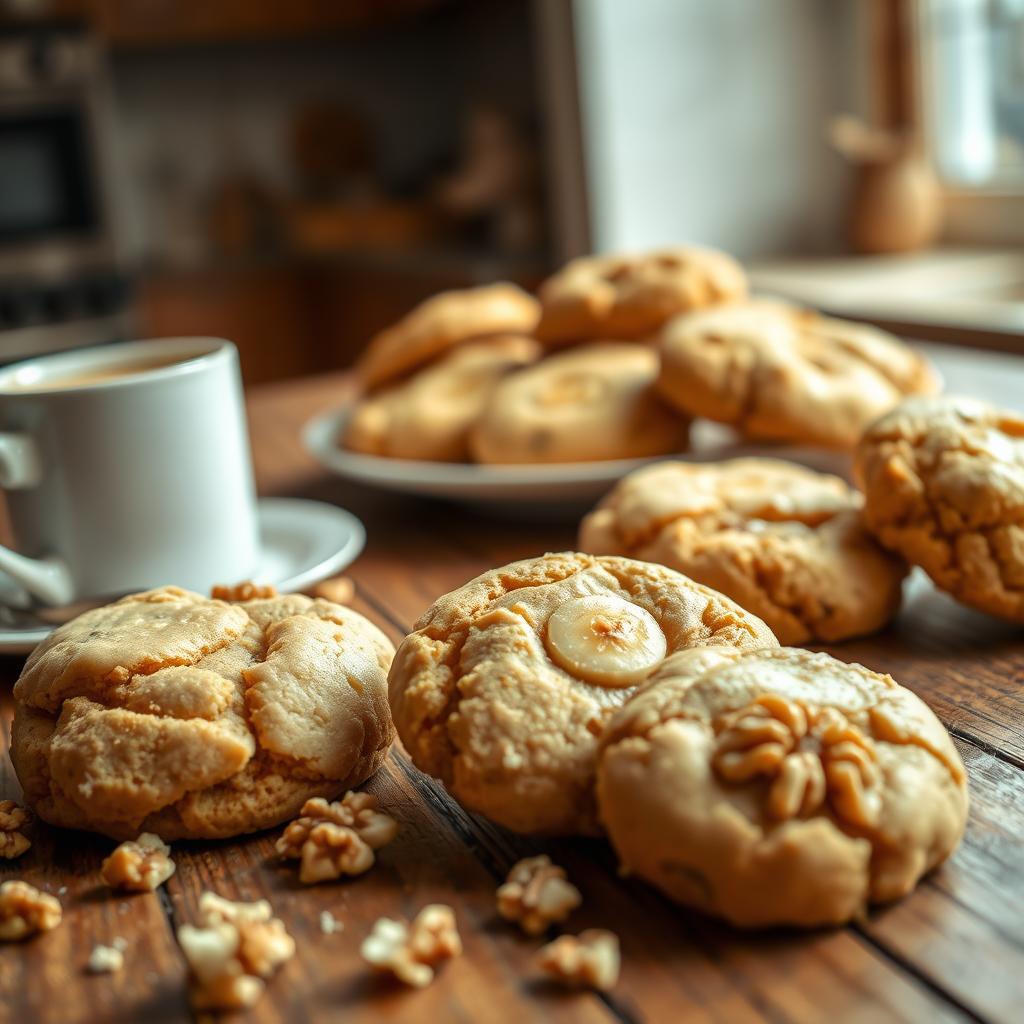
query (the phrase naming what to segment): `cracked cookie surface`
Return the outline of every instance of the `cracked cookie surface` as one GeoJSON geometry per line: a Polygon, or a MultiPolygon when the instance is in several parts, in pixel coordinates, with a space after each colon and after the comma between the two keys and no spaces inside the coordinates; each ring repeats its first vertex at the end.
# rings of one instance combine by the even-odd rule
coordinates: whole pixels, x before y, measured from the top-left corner
{"type": "Polygon", "coordinates": [[[627,343],[602,342],[578,347],[555,355],[506,377],[493,389],[485,412],[470,433],[470,451],[479,462],[498,464],[528,464],[641,458],[685,450],[689,423],[655,394],[654,383],[658,373],[658,356],[650,347],[627,343]]]}
{"type": "Polygon", "coordinates": [[[658,388],[663,396],[687,414],[730,424],[748,438],[818,445],[844,449],[854,447],[865,427],[909,394],[932,394],[939,389],[938,378],[928,362],[894,336],[869,326],[826,317],[775,300],[761,299],[678,317],[665,325],[660,342],[662,362],[658,388]]]}
{"type": "Polygon", "coordinates": [[[672,656],[608,723],[598,756],[597,791],[601,817],[624,868],[642,877],[674,899],[742,926],[839,924],[863,913],[870,903],[891,901],[910,892],[923,875],[947,858],[963,835],[968,805],[966,772],[949,734],[921,699],[886,676],[823,654],[788,648],[749,652],[709,647],[672,656]]]}
{"type": "Polygon", "coordinates": [[[880,547],[862,525],[859,494],[839,478],[778,459],[748,458],[716,463],[661,462],[638,470],[623,479],[581,522],[579,549],[598,554],[620,554],[666,565],[724,594],[764,620],[783,644],[796,645],[816,641],[832,642],[873,632],[885,625],[898,610],[906,564],[880,547]]]}
{"type": "Polygon", "coordinates": [[[765,624],[723,596],[667,568],[623,558],[560,553],[518,562],[487,572],[436,601],[399,647],[389,678],[391,708],[399,736],[417,768],[441,780],[460,802],[519,833],[597,833],[593,787],[594,754],[604,723],[667,654],[693,646],[766,647],[778,644],[765,624]]]}
{"type": "Polygon", "coordinates": [[[10,753],[28,801],[43,819],[53,824],[102,832],[116,838],[133,838],[141,831],[157,832],[163,839],[224,837],[265,828],[294,816],[308,797],[333,795],[366,779],[383,762],[393,734],[387,705],[386,674],[394,650],[384,635],[359,613],[326,601],[291,595],[230,604],[167,586],[87,612],[58,629],[32,652],[14,689],[16,708],[10,753]]]}
{"type": "Polygon", "coordinates": [[[695,247],[683,247],[642,253],[584,257],[573,260],[540,285],[541,316],[535,336],[548,343],[557,344],[605,338],[629,340],[651,336],[671,317],[686,311],[736,300],[746,295],[747,283],[743,268],[726,253],[695,247]]]}
{"type": "Polygon", "coordinates": [[[857,449],[854,470],[865,495],[865,521],[882,543],[925,570],[937,586],[978,610],[1024,623],[1024,414],[1009,412],[970,398],[909,399],[869,428],[857,449]]]}
{"type": "Polygon", "coordinates": [[[484,411],[495,386],[507,373],[536,361],[541,351],[539,344],[531,338],[506,335],[462,345],[407,380],[364,397],[357,403],[346,426],[342,446],[361,453],[394,458],[450,462],[469,461],[469,431],[484,411]]]}
{"type": "Polygon", "coordinates": [[[531,335],[539,317],[539,304],[534,297],[511,283],[501,282],[468,289],[442,292],[423,301],[398,322],[375,336],[357,364],[357,372],[365,388],[372,390],[413,370],[456,346],[472,340],[500,334],[531,335]]]}

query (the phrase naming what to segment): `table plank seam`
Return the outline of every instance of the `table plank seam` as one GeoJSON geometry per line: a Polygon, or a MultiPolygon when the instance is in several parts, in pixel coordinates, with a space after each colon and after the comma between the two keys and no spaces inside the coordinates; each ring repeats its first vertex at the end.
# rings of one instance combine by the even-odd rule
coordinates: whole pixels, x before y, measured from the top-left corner
{"type": "Polygon", "coordinates": [[[992,1024],[991,1019],[977,1014],[923,972],[909,959],[885,946],[864,930],[862,925],[854,923],[849,930],[866,944],[886,957],[894,963],[911,979],[921,987],[941,999],[969,1019],[980,1024],[992,1024]]]}
{"type": "Polygon", "coordinates": [[[1009,752],[1002,750],[990,742],[959,726],[946,721],[936,713],[951,735],[981,750],[990,756],[1024,773],[1024,760],[1009,752]]]}

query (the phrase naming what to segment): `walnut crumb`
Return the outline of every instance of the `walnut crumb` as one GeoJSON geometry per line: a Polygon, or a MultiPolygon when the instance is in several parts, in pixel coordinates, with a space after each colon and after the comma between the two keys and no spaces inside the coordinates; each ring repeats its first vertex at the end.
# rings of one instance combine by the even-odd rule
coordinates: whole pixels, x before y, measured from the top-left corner
{"type": "Polygon", "coordinates": [[[264,900],[251,903],[231,902],[210,892],[203,892],[199,906],[200,926],[183,925],[178,930],[178,938],[193,978],[192,994],[193,1004],[197,1009],[237,1009],[253,1006],[265,988],[265,979],[294,954],[295,943],[280,920],[273,917],[270,904],[264,900]]]}
{"type": "Polygon", "coordinates": [[[257,584],[251,581],[245,581],[234,585],[216,584],[211,588],[211,598],[231,602],[242,602],[246,601],[271,598],[277,596],[276,588],[272,585],[266,584],[257,584]]]}
{"type": "Polygon", "coordinates": [[[170,847],[153,833],[142,833],[136,840],[122,843],[102,862],[101,877],[112,889],[135,891],[147,891],[156,889],[174,874],[176,867],[170,856],[170,847]]]}
{"type": "Polygon", "coordinates": [[[337,920],[331,912],[327,910],[320,911],[319,920],[320,931],[324,934],[332,934],[342,931],[344,927],[343,923],[337,920]]]}
{"type": "Polygon", "coordinates": [[[582,901],[580,891],[568,881],[564,869],[552,863],[546,854],[518,861],[510,870],[507,880],[497,891],[497,906],[501,917],[517,922],[528,935],[540,935],[553,923],[564,921],[582,901]]]}
{"type": "Polygon", "coordinates": [[[93,948],[87,963],[87,969],[89,973],[97,974],[106,973],[113,973],[121,970],[124,962],[123,950],[116,943],[111,946],[98,944],[93,948]]]}
{"type": "Polygon", "coordinates": [[[344,874],[355,875],[367,871],[374,863],[374,851],[390,842],[397,833],[397,821],[379,811],[376,799],[372,794],[349,791],[341,801],[329,802],[322,798],[309,799],[303,807],[301,816],[290,823],[276,842],[276,850],[283,859],[300,859],[300,881],[309,884],[340,877],[344,874]]]}
{"type": "Polygon", "coordinates": [[[313,586],[310,592],[314,598],[320,598],[341,605],[347,605],[351,603],[355,595],[355,586],[351,578],[340,576],[321,581],[313,586]]]}
{"type": "Polygon", "coordinates": [[[11,880],[0,884],[0,941],[17,941],[39,932],[51,930],[61,923],[62,915],[62,906],[56,898],[20,880],[11,880]]]}
{"type": "Polygon", "coordinates": [[[452,908],[442,904],[432,904],[424,907],[411,923],[381,917],[361,946],[361,954],[364,960],[376,969],[389,972],[404,983],[413,987],[425,987],[434,978],[434,968],[441,962],[461,954],[462,945],[452,908]]]}
{"type": "Polygon", "coordinates": [[[21,831],[29,820],[29,813],[23,808],[11,800],[1,800],[0,805],[0,858],[13,859],[22,855],[30,848],[31,842],[21,831]]]}
{"type": "Polygon", "coordinates": [[[618,937],[612,932],[604,929],[586,929],[577,936],[563,935],[541,948],[537,955],[537,963],[540,969],[567,985],[586,987],[606,991],[613,987],[618,979],[621,961],[618,937]]]}

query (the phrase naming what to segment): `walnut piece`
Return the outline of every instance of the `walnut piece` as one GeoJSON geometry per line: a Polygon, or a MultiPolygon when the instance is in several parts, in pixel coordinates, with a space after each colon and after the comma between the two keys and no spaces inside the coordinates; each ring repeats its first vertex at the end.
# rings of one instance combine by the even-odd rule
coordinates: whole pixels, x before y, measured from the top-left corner
{"type": "Polygon", "coordinates": [[[234,585],[216,584],[211,589],[211,598],[229,602],[241,602],[260,599],[267,599],[277,596],[277,592],[274,586],[257,584],[251,581],[245,581],[234,585]]]}
{"type": "Polygon", "coordinates": [[[770,781],[766,803],[768,814],[777,821],[808,816],[827,806],[835,816],[856,827],[869,828],[876,824],[881,810],[880,777],[873,741],[834,707],[820,708],[766,693],[744,708],[720,715],[714,724],[717,739],[711,763],[720,777],[729,782],[743,783],[762,775],[770,781]]]}
{"type": "Polygon", "coordinates": [[[435,965],[462,953],[462,945],[452,908],[442,904],[430,904],[421,910],[411,924],[387,918],[380,918],[361,946],[361,954],[364,960],[378,970],[388,971],[405,984],[415,987],[424,987],[433,979],[435,965]]]}
{"type": "Polygon", "coordinates": [[[122,969],[124,961],[123,952],[127,945],[124,939],[115,939],[114,943],[110,946],[98,944],[94,947],[87,962],[87,971],[93,974],[114,973],[122,969]]]}
{"type": "Polygon", "coordinates": [[[11,800],[1,800],[0,805],[0,858],[13,859],[22,855],[30,848],[31,842],[20,830],[29,822],[29,815],[27,811],[11,800]]]}
{"type": "Polygon", "coordinates": [[[299,876],[300,881],[305,884],[314,884],[322,881],[336,879],[344,875],[357,875],[366,872],[374,864],[374,855],[372,850],[353,829],[325,821],[313,827],[302,846],[299,876]]]}
{"type": "Polygon", "coordinates": [[[541,948],[537,955],[537,963],[540,969],[567,985],[588,987],[602,991],[606,991],[613,987],[618,979],[621,961],[618,937],[612,932],[602,929],[586,929],[577,936],[563,935],[541,948]]]}
{"type": "Polygon", "coordinates": [[[208,891],[200,897],[200,926],[183,925],[178,930],[178,939],[193,977],[192,998],[196,1009],[237,1009],[252,1006],[263,992],[266,978],[294,954],[295,944],[282,922],[273,916],[270,904],[264,900],[251,903],[231,902],[208,891]]]}
{"type": "Polygon", "coordinates": [[[276,842],[276,851],[284,859],[300,859],[300,881],[310,883],[339,878],[342,874],[355,875],[367,871],[374,863],[374,851],[390,842],[397,833],[397,821],[379,811],[376,798],[370,794],[350,791],[339,801],[329,802],[322,798],[309,799],[303,807],[301,816],[290,823],[276,842]]]}
{"type": "Polygon", "coordinates": [[[62,920],[62,908],[58,899],[20,880],[11,880],[0,884],[0,941],[17,941],[39,932],[53,930],[62,920]]]}
{"type": "Polygon", "coordinates": [[[318,582],[310,591],[311,596],[329,601],[336,604],[349,605],[355,596],[355,585],[349,577],[339,576],[318,582]]]}
{"type": "Polygon", "coordinates": [[[173,875],[176,869],[175,863],[170,857],[170,848],[155,833],[143,833],[134,841],[127,841],[118,846],[103,862],[101,869],[101,877],[110,888],[130,891],[148,891],[156,889],[173,875]]]}
{"type": "Polygon", "coordinates": [[[503,918],[517,922],[528,935],[541,935],[551,924],[564,921],[582,901],[580,891],[568,881],[564,869],[552,863],[547,854],[521,860],[511,868],[506,882],[496,890],[498,911],[503,918]]]}

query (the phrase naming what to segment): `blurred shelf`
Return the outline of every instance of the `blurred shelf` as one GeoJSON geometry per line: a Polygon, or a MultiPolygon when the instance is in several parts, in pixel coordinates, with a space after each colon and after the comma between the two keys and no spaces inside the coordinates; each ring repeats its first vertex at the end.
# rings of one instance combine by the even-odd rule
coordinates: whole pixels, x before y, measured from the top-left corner
{"type": "Polygon", "coordinates": [[[1024,250],[947,249],[892,256],[853,256],[765,262],[749,267],[755,290],[800,301],[832,313],[892,325],[913,336],[1017,350],[1024,348],[1024,250]]]}
{"type": "Polygon", "coordinates": [[[504,256],[490,252],[443,248],[392,251],[212,258],[190,265],[150,266],[139,271],[136,312],[143,336],[214,335],[227,338],[238,345],[247,385],[350,366],[372,336],[407,313],[414,305],[439,291],[507,278],[532,289],[544,275],[548,265],[541,256],[504,256]]]}
{"type": "Polygon", "coordinates": [[[504,279],[533,284],[552,270],[550,258],[544,253],[500,253],[490,249],[438,245],[434,247],[359,249],[329,251],[275,251],[258,254],[209,254],[188,262],[147,261],[139,270],[146,276],[176,277],[202,275],[236,276],[273,269],[301,272],[331,270],[361,272],[389,273],[400,276],[427,277],[447,276],[463,279],[468,283],[484,283],[504,279]]]}
{"type": "Polygon", "coordinates": [[[60,0],[63,8],[74,7],[114,48],[129,48],[267,39],[295,38],[323,33],[373,29],[397,23],[428,11],[450,5],[453,0],[60,0]]]}

